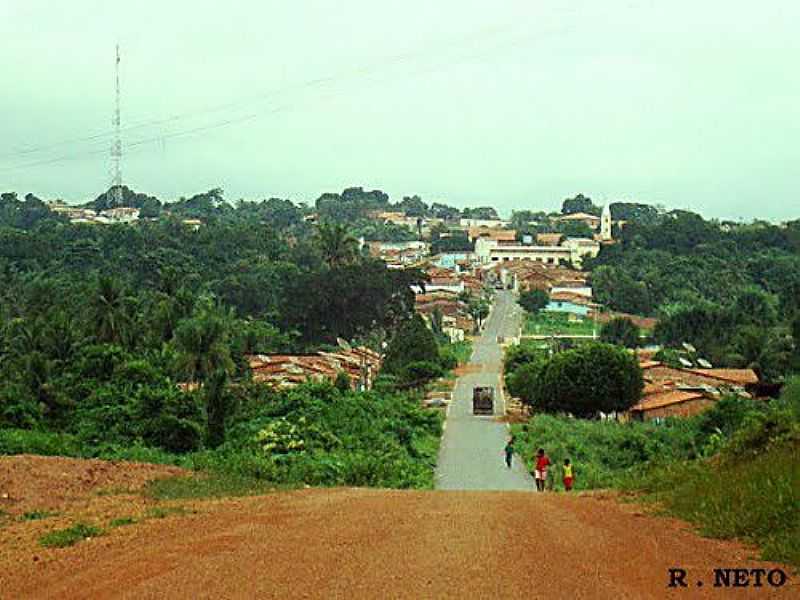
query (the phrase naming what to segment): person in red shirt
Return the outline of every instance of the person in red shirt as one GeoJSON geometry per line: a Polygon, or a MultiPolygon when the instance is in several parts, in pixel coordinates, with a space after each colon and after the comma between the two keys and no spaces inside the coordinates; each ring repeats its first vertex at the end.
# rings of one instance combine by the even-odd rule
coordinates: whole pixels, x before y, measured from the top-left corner
{"type": "Polygon", "coordinates": [[[544,448],[539,448],[537,452],[534,475],[536,486],[538,491],[543,492],[544,493],[547,479],[547,469],[551,462],[549,458],[545,453],[544,448]]]}

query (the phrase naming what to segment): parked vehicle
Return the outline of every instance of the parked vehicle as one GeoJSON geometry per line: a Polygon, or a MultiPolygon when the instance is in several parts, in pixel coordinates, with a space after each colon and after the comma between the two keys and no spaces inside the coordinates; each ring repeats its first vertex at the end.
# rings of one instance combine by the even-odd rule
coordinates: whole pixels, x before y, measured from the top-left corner
{"type": "Polygon", "coordinates": [[[478,415],[494,415],[494,405],[493,401],[494,397],[494,388],[490,387],[475,387],[473,390],[473,414],[478,415]]]}

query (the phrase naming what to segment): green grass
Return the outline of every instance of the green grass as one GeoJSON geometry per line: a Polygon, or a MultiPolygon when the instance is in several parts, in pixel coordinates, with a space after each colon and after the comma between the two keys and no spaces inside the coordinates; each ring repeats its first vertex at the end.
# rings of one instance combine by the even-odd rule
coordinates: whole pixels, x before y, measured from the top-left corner
{"type": "Polygon", "coordinates": [[[109,527],[115,528],[130,525],[137,523],[136,519],[132,517],[120,517],[122,518],[117,518],[110,520],[109,527]]]}
{"type": "Polygon", "coordinates": [[[25,512],[20,519],[29,521],[34,520],[40,520],[55,516],[56,516],[60,513],[54,512],[45,511],[37,510],[25,512]]]}
{"type": "Polygon", "coordinates": [[[50,532],[40,537],[39,542],[41,546],[59,548],[71,546],[86,538],[95,537],[103,535],[103,530],[94,526],[83,523],[77,523],[72,526],[64,529],[56,530],[50,532]]]}
{"type": "Polygon", "coordinates": [[[208,472],[195,474],[188,476],[181,476],[161,479],[150,482],[145,488],[145,495],[160,500],[194,499],[245,496],[265,494],[275,491],[278,487],[274,483],[257,478],[216,472],[208,472]]]}
{"type": "Polygon", "coordinates": [[[592,335],[594,331],[594,325],[593,321],[587,318],[583,318],[577,321],[570,321],[567,316],[567,313],[549,312],[541,312],[536,315],[526,314],[523,335],[592,335]]]}
{"type": "Polygon", "coordinates": [[[784,562],[800,567],[800,444],[789,443],[768,449],[751,460],[675,463],[655,469],[639,478],[634,478],[626,485],[630,489],[646,491],[645,499],[657,503],[668,513],[695,524],[702,535],[718,538],[740,538],[760,546],[763,559],[784,562]]]}

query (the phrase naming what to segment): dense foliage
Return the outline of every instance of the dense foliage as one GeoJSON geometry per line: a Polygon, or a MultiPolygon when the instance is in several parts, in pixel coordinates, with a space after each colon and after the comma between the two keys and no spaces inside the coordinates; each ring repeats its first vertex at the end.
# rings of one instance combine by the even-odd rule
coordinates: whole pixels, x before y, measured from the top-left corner
{"type": "Polygon", "coordinates": [[[621,317],[616,317],[603,325],[600,332],[600,340],[604,342],[618,345],[630,348],[634,348],[639,345],[640,339],[640,329],[629,318],[621,317]]]}
{"type": "Polygon", "coordinates": [[[518,302],[525,311],[534,314],[547,307],[550,299],[548,294],[545,290],[535,289],[534,290],[524,291],[520,293],[518,302]]]}
{"type": "Polygon", "coordinates": [[[568,413],[577,417],[594,418],[601,413],[607,414],[626,410],[638,401],[643,387],[642,372],[635,357],[623,349],[609,344],[590,342],[548,357],[543,352],[532,349],[516,350],[507,357],[505,367],[509,391],[537,412],[568,413]]]}
{"type": "Polygon", "coordinates": [[[668,345],[690,342],[717,367],[753,367],[766,379],[779,379],[792,369],[792,356],[798,349],[797,339],[793,337],[790,325],[800,312],[800,220],[782,227],[761,223],[746,225],[720,224],[686,211],[673,211],[656,220],[633,221],[623,227],[617,244],[603,247],[598,258],[587,262],[596,299],[609,308],[629,313],[658,316],[661,322],[655,333],[656,341],[668,345]]]}

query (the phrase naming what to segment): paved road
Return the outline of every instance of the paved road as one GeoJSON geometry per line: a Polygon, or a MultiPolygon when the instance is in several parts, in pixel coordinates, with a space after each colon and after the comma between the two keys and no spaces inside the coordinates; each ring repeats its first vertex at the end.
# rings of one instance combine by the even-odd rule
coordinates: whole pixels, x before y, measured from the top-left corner
{"type": "Polygon", "coordinates": [[[480,365],[481,371],[461,376],[455,388],[453,402],[449,410],[437,465],[436,480],[436,489],[483,490],[532,490],[534,486],[532,479],[516,456],[511,470],[507,469],[504,463],[503,449],[508,436],[508,430],[505,424],[497,421],[497,416],[504,414],[504,406],[499,384],[502,358],[502,351],[496,340],[498,335],[509,337],[519,334],[520,310],[510,292],[500,292],[483,334],[476,342],[470,365],[480,365]],[[496,387],[496,417],[477,417],[472,415],[472,388],[479,385],[496,387]]]}

